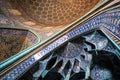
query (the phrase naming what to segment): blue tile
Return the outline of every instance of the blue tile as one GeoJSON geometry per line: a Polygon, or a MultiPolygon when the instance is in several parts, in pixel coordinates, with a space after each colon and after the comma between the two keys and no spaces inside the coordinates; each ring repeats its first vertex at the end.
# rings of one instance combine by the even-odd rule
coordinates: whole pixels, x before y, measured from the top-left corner
{"type": "MultiPolygon", "coordinates": [[[[39,57],[40,57],[46,54],[55,48],[62,44],[69,39],[73,38],[73,37],[78,35],[84,32],[92,29],[96,27],[103,26],[101,27],[105,27],[115,35],[119,38],[120,38],[120,25],[116,26],[117,22],[120,18],[120,11],[115,11],[117,10],[110,12],[106,12],[102,14],[101,14],[98,16],[88,21],[77,26],[76,27],[76,28],[69,32],[65,35],[55,41],[43,49],[37,53],[35,53],[39,55],[39,57]],[[115,30],[112,30],[115,28],[116,29],[117,26],[118,28],[119,35],[115,30]],[[106,20],[109,20],[109,22],[110,23],[106,24],[108,21],[106,20]]],[[[35,57],[34,59],[34,54],[32,57],[25,61],[15,69],[13,69],[13,72],[12,70],[10,75],[9,77],[8,74],[10,73],[6,74],[6,76],[1,80],[7,80],[8,78],[12,80],[12,78],[10,76],[14,76],[16,77],[18,76],[28,68],[29,66],[35,62],[36,62],[35,57]],[[15,75],[18,74],[19,74],[19,75],[15,75]]],[[[107,50],[112,51],[113,49],[113,48],[109,46],[104,49],[107,50]]],[[[30,37],[31,37],[31,34],[27,35],[30,37]]],[[[36,40],[32,39],[30,40],[34,41],[36,40]]]]}

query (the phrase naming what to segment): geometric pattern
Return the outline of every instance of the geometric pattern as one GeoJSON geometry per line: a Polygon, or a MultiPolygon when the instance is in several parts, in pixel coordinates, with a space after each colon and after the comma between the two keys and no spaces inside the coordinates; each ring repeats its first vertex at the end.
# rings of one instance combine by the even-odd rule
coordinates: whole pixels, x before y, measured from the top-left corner
{"type": "MultiPolygon", "coordinates": [[[[117,36],[118,39],[120,39],[120,11],[119,9],[115,9],[113,10],[107,11],[87,21],[86,22],[79,25],[75,28],[69,32],[67,33],[63,36],[58,39],[52,43],[45,47],[37,53],[35,54],[31,57],[26,60],[19,65],[4,76],[1,80],[6,80],[10,79],[13,80],[15,79],[21,75],[31,66],[32,66],[32,64],[36,62],[40,59],[45,55],[52,51],[54,49],[70,39],[83,33],[88,31],[99,27],[103,27],[110,31],[110,32],[116,36],[117,36]],[[13,78],[12,76],[11,78],[11,74],[14,74],[13,78]]],[[[110,52],[115,52],[117,49],[119,53],[120,50],[118,46],[114,46],[113,48],[112,44],[113,45],[112,43],[106,46],[108,47],[104,49],[107,50],[110,52]]],[[[120,57],[119,54],[118,57],[120,57]]]]}
{"type": "Polygon", "coordinates": [[[110,71],[106,69],[96,66],[92,69],[91,73],[91,77],[94,79],[92,80],[112,80],[112,75],[110,71]]]}
{"type": "MultiPolygon", "coordinates": [[[[89,32],[87,35],[81,37],[81,36],[78,37],[68,41],[69,42],[65,43],[61,46],[55,50],[49,53],[48,52],[49,56],[45,56],[47,57],[39,61],[39,69],[33,74],[34,80],[39,80],[40,77],[44,78],[42,79],[46,78],[47,77],[46,76],[50,74],[50,72],[55,72],[60,74],[64,80],[71,80],[72,76],[75,76],[76,74],[80,74],[84,72],[85,76],[86,77],[81,77],[87,79],[88,79],[90,75],[90,68],[92,60],[92,56],[93,57],[90,51],[98,50],[102,50],[103,49],[107,46],[108,42],[107,38],[106,38],[103,36],[101,36],[100,32],[96,31],[91,34],[93,37],[91,38],[89,34],[88,36],[89,32]],[[95,42],[97,43],[94,43],[95,42]]],[[[47,78],[47,79],[51,79],[49,78],[47,78]]]]}
{"type": "MultiPolygon", "coordinates": [[[[87,51],[83,50],[88,47],[87,46],[88,44],[84,42],[84,37],[82,40],[82,37],[80,37],[78,38],[68,42],[60,47],[56,50],[53,53],[53,50],[50,54],[49,52],[50,56],[48,56],[44,59],[39,61],[39,70],[37,71],[33,74],[34,80],[39,80],[39,78],[41,75],[43,79],[48,73],[52,71],[53,72],[59,73],[63,78],[65,80],[69,80],[71,77],[71,75],[76,75],[74,74],[78,73],[82,71],[87,73],[86,74],[90,74],[88,72],[88,70],[90,67],[92,57],[91,53],[90,55],[87,51]]],[[[86,79],[88,76],[86,75],[86,79]]],[[[91,46],[90,44],[89,46],[91,46]]]]}
{"type": "Polygon", "coordinates": [[[1,64],[9,60],[10,62],[12,56],[12,60],[13,59],[17,58],[16,59],[18,58],[14,57],[13,56],[16,56],[18,52],[19,55],[19,52],[23,51],[25,49],[30,48],[30,46],[35,45],[38,41],[39,43],[39,40],[36,34],[35,34],[28,30],[22,29],[13,28],[1,27],[0,30],[0,49],[1,47],[0,54],[0,62],[1,66],[4,64],[1,64]]]}
{"type": "Polygon", "coordinates": [[[0,14],[0,26],[7,26],[7,28],[9,24],[9,27],[13,27],[14,26],[13,22],[6,17],[4,15],[0,14]]]}
{"type": "Polygon", "coordinates": [[[18,1],[16,0],[19,6],[24,10],[27,15],[28,15],[33,19],[42,24],[52,26],[58,25],[62,25],[66,24],[65,25],[74,21],[85,14],[86,13],[88,12],[98,4],[100,3],[100,1],[102,2],[102,0],[95,0],[94,1],[88,0],[68,0],[70,1],[64,0],[18,0],[18,1]],[[31,12],[34,14],[29,13],[31,12]]]}

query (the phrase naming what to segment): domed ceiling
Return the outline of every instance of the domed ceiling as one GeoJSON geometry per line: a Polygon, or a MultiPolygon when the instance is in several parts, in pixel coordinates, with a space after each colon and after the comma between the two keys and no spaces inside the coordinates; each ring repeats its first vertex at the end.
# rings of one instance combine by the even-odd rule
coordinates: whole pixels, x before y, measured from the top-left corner
{"type": "Polygon", "coordinates": [[[67,24],[68,24],[79,18],[84,15],[84,14],[88,12],[100,2],[102,0],[17,0],[17,2],[26,13],[27,15],[36,21],[41,24],[47,25],[56,26],[67,24]]]}

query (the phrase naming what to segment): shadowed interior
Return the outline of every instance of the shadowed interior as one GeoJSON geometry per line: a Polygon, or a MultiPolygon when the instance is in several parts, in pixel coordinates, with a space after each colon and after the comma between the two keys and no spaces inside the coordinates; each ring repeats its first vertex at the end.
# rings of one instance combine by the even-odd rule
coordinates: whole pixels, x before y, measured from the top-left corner
{"type": "MultiPolygon", "coordinates": [[[[120,61],[118,57],[114,53],[114,52],[109,51],[105,51],[105,48],[109,47],[111,44],[110,40],[106,37],[104,33],[103,34],[100,30],[96,30],[96,31],[89,32],[80,36],[78,36],[64,43],[65,44],[58,47],[58,48],[48,53],[50,55],[47,55],[37,62],[35,65],[31,66],[32,68],[27,71],[19,80],[23,79],[28,80],[67,80],[78,80],[88,79],[96,80],[94,79],[101,80],[118,80],[119,78],[119,73],[120,69],[117,67],[120,67],[120,61]],[[103,44],[102,46],[100,45],[99,44],[99,43],[103,44]],[[26,77],[30,76],[29,77],[29,78],[26,77]],[[116,72],[117,71],[119,72],[116,72]]],[[[114,48],[110,49],[112,50],[113,49],[114,51],[114,48]]],[[[114,46],[113,43],[112,46],[114,46]]]]}

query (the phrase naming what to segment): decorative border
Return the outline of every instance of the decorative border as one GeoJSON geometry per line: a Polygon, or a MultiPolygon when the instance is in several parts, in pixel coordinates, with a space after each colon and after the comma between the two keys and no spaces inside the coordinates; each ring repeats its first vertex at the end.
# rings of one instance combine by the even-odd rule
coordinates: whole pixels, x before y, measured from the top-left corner
{"type": "MultiPolygon", "coordinates": [[[[109,28],[114,26],[115,27],[114,25],[109,25],[109,22],[108,25],[104,23],[103,18],[106,17],[104,16],[109,17],[114,20],[115,19],[116,21],[116,16],[120,16],[119,15],[120,13],[120,11],[118,15],[116,14],[115,13],[117,12],[115,11],[110,15],[107,14],[109,13],[104,13],[90,20],[85,23],[78,26],[74,29],[63,36],[52,43],[43,49],[41,50],[37,53],[26,60],[19,65],[3,77],[1,80],[13,80],[17,78],[18,78],[18,76],[22,75],[25,71],[31,67],[33,63],[34,64],[36,62],[48,53],[55,49],[55,48],[59,46],[68,40],[76,36],[88,31],[98,28],[101,26],[101,27],[105,27],[109,28]],[[114,17],[113,14],[115,14],[115,15],[114,17]]],[[[115,30],[114,33],[114,34],[118,34],[115,30]]],[[[109,49],[110,47],[108,49],[108,51],[111,51],[111,49],[109,49]]],[[[115,45],[117,45],[116,43],[115,45]]],[[[113,30],[112,31],[113,33],[113,30]]]]}
{"type": "MultiPolygon", "coordinates": [[[[19,65],[15,68],[12,70],[1,79],[2,80],[13,80],[17,78],[24,73],[28,69],[36,62],[48,53],[50,52],[65,42],[70,39],[87,31],[97,28],[101,27],[105,27],[107,29],[111,30],[113,34],[114,33],[116,35],[120,33],[120,29],[119,31],[114,31],[116,30],[117,30],[117,26],[115,26],[113,26],[117,24],[111,25],[108,24],[113,24],[115,20],[117,23],[120,19],[116,18],[119,17],[120,17],[120,10],[114,10],[113,13],[112,11],[110,15],[109,12],[106,12],[90,20],[85,23],[81,24],[78,26],[76,26],[76,28],[66,34],[49,45],[41,50],[37,53],[26,60],[19,65]],[[104,22],[104,18],[106,19],[107,17],[111,19],[111,21],[106,24],[106,22],[104,22]],[[113,32],[113,29],[112,31],[113,27],[115,27],[116,28],[113,32]],[[115,13],[118,12],[118,14],[115,13]]],[[[120,50],[120,47],[118,46],[116,48],[116,49],[120,50]]],[[[110,46],[108,49],[109,51],[110,46]]],[[[118,44],[114,43],[116,45],[118,44]]],[[[118,37],[120,38],[119,35],[118,37]]]]}

